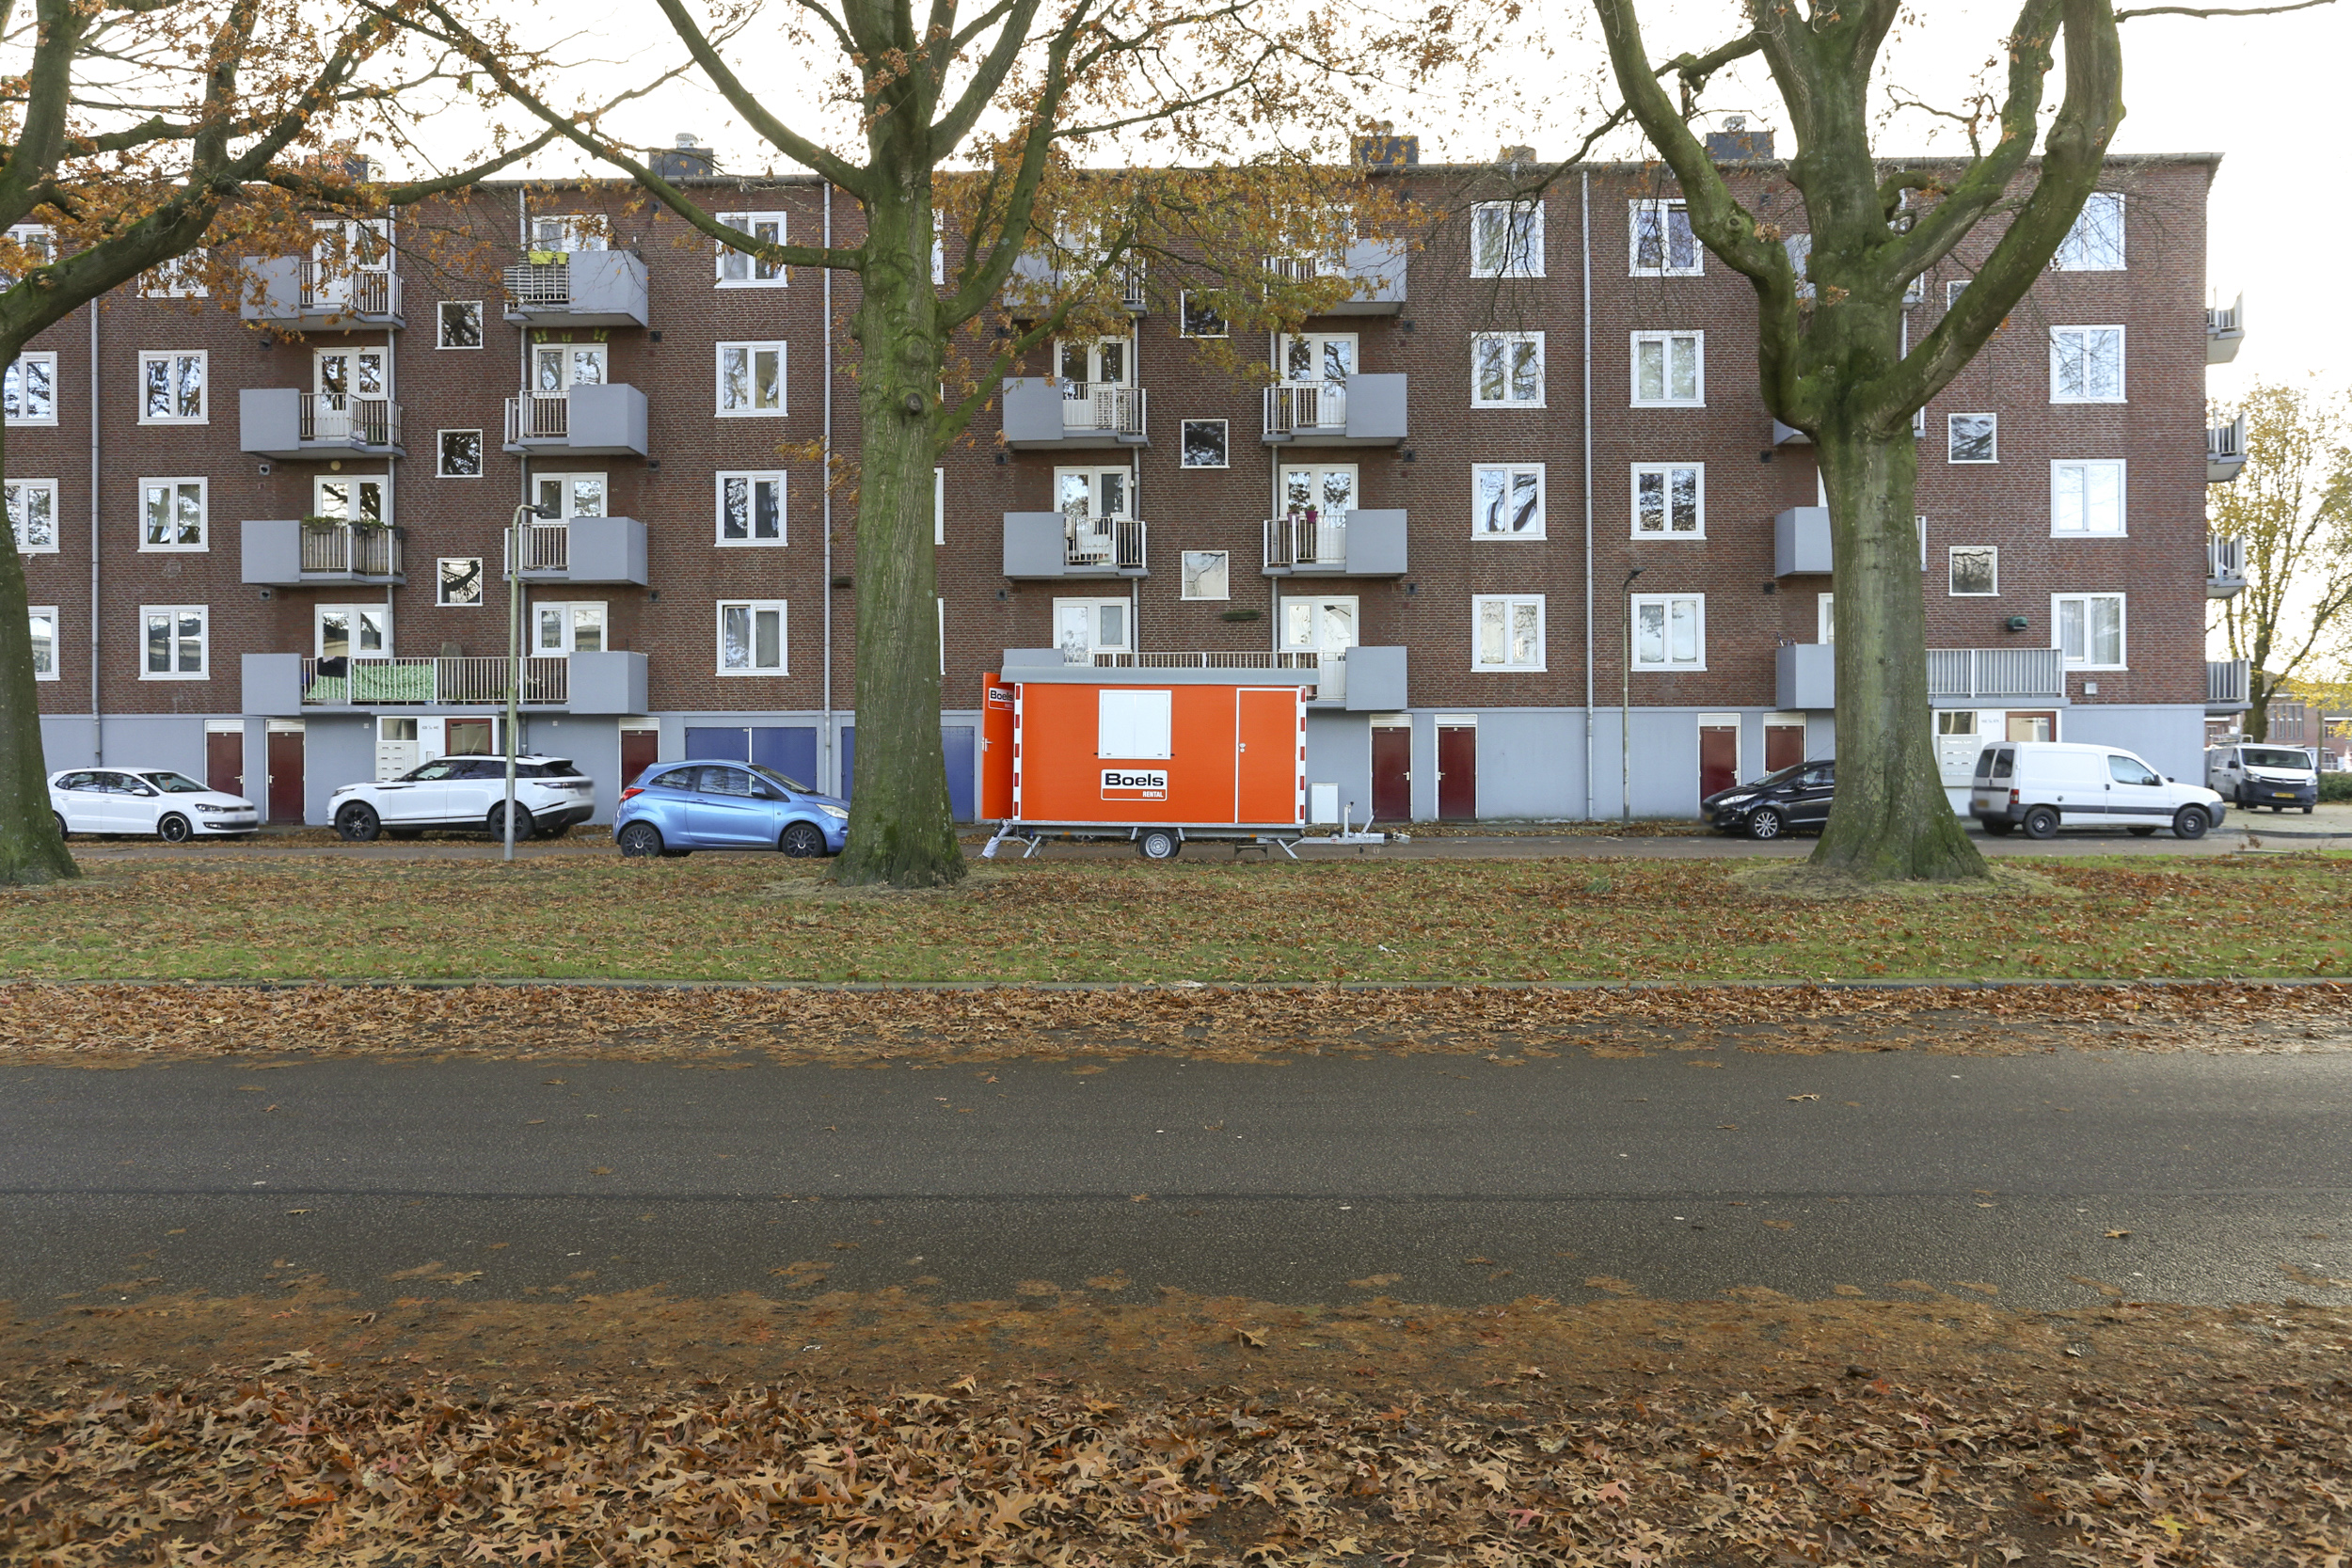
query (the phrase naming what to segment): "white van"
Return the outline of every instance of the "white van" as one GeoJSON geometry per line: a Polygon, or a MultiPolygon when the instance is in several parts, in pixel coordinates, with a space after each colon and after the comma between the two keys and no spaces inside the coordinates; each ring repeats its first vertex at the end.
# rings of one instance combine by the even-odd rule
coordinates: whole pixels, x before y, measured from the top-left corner
{"type": "Polygon", "coordinates": [[[2198,839],[2221,823],[2227,805],[2214,789],[2164,778],[2134,753],[2118,747],[2060,742],[2005,742],[1986,747],[1979,754],[1970,795],[1970,812],[1990,834],[2003,834],[2021,828],[2028,838],[2049,839],[2062,827],[2122,827],[2141,837],[2169,825],[2181,839],[2198,839]]]}
{"type": "Polygon", "coordinates": [[[2312,755],[2301,748],[2257,743],[2239,743],[2210,749],[2206,753],[2208,786],[2228,800],[2249,810],[2267,806],[2280,813],[2297,805],[2306,815],[2312,812],[2318,799],[2318,781],[2312,755]]]}

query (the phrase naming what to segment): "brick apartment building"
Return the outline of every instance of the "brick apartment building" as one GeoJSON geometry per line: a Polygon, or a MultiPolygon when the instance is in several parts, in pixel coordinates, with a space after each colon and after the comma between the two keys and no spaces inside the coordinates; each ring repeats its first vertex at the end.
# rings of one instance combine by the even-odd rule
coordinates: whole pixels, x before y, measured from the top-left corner
{"type": "MultiPolygon", "coordinates": [[[[47,648],[40,688],[49,766],[169,765],[266,801],[270,819],[319,822],[337,785],[501,742],[509,516],[523,499],[561,506],[525,546],[524,749],[576,758],[608,816],[624,779],[660,757],[745,755],[845,790],[855,748],[851,531],[804,443],[855,454],[859,426],[843,331],[856,281],[723,256],[624,185],[498,186],[402,219],[396,244],[352,276],[266,257],[242,300],[189,298],[164,279],[53,327],[8,377],[8,498],[47,648]]],[[[1271,388],[1211,368],[1192,337],[1222,328],[1160,278],[1137,280],[1128,338],[1041,350],[941,470],[938,532],[947,752],[958,815],[972,815],[983,672],[1092,652],[1321,657],[1308,764],[1362,818],[1615,816],[1625,771],[1634,815],[1687,815],[1721,783],[1834,750],[1828,527],[1811,451],[1760,404],[1750,286],[1698,248],[1654,166],[1593,164],[1511,207],[1502,168],[1412,166],[1386,171],[1449,215],[1413,245],[1365,240],[1340,261],[1361,284],[1356,300],[1263,349],[1282,379],[1271,388]]],[[[2202,487],[2234,471],[2233,431],[2206,432],[2202,368],[2235,352],[2237,314],[2205,308],[2206,155],[2120,159],[2055,267],[1923,419],[1918,492],[1933,730],[1955,784],[1988,734],[2123,743],[2169,773],[2198,777],[2207,713],[2243,705],[2243,670],[2204,659],[2206,596],[2235,591],[2231,544],[2207,541],[2202,487]]],[[[743,228],[855,243],[856,205],[815,180],[709,176],[699,194],[743,228]]],[[[1761,212],[1802,213],[1775,164],[1753,161],[1732,175],[1761,212]]],[[[1963,255],[1924,279],[1909,316],[1924,332],[1968,276],[1963,255]]]]}

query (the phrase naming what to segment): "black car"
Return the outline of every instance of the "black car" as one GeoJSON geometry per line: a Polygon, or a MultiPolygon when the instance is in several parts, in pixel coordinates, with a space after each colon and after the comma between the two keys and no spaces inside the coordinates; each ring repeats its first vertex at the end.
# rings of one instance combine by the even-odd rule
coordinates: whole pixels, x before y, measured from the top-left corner
{"type": "Polygon", "coordinates": [[[1792,831],[1820,831],[1830,811],[1834,791],[1835,761],[1821,760],[1795,765],[1708,796],[1701,801],[1702,813],[1711,827],[1721,832],[1741,833],[1759,840],[1776,839],[1792,831]]]}

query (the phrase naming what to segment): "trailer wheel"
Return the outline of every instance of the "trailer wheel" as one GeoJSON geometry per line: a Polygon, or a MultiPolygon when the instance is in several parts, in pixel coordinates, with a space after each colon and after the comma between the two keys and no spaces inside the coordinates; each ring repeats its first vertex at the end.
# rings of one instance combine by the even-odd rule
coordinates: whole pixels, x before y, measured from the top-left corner
{"type": "Polygon", "coordinates": [[[1183,839],[1170,829],[1153,828],[1142,831],[1137,839],[1138,850],[1145,859],[1157,862],[1171,861],[1180,854],[1183,845],[1183,839]]]}

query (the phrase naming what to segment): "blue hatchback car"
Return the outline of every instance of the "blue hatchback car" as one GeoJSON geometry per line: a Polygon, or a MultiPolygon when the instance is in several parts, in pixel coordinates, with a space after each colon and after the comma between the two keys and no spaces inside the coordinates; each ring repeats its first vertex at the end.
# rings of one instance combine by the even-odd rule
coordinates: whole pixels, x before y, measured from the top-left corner
{"type": "Polygon", "coordinates": [[[612,830],[623,855],[680,857],[698,849],[769,849],[798,857],[838,854],[844,847],[849,812],[846,804],[763,766],[736,762],[692,761],[659,764],[646,769],[622,795],[612,830]]]}

